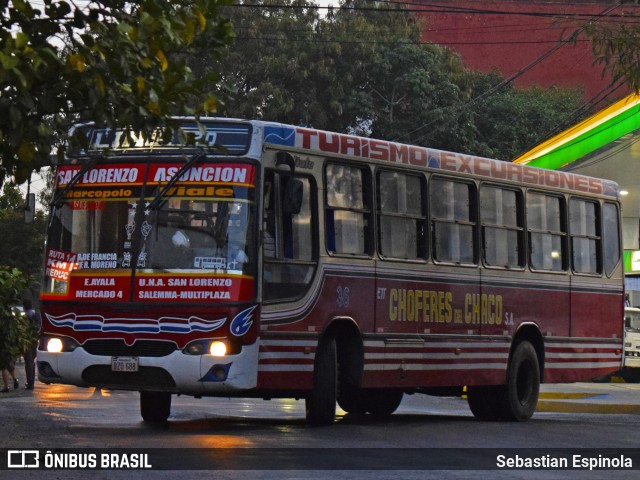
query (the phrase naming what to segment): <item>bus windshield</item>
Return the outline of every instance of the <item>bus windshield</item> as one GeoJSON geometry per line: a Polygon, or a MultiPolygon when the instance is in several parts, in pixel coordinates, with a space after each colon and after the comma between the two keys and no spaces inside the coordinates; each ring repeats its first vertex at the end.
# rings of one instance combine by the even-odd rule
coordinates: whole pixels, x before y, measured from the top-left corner
{"type": "MultiPolygon", "coordinates": [[[[63,201],[53,211],[47,248],[47,262],[45,292],[52,294],[69,293],[69,277],[100,274],[119,278],[107,281],[106,285],[124,281],[120,277],[130,277],[131,272],[148,279],[140,285],[164,285],[168,281],[156,280],[151,276],[174,274],[189,277],[214,274],[238,276],[253,276],[257,261],[257,248],[254,235],[255,199],[253,167],[243,164],[202,163],[192,167],[167,191],[162,191],[172,174],[179,172],[180,165],[170,164],[132,165],[114,164],[102,165],[89,171],[66,193],[63,201]]],[[[60,192],[73,179],[72,171],[60,168],[56,184],[60,192]]],[[[125,298],[130,288],[123,287],[121,298],[125,298]]],[[[82,285],[93,285],[94,280],[84,279],[82,285]]]]}

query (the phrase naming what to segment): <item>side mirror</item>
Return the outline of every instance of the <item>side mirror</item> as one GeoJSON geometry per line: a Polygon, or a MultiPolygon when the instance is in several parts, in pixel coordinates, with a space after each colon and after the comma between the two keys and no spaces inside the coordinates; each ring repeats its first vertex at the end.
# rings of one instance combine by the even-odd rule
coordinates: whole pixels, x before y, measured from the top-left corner
{"type": "Polygon", "coordinates": [[[303,201],[303,182],[298,179],[290,178],[286,185],[283,198],[283,211],[287,214],[299,214],[301,210],[303,201]]]}

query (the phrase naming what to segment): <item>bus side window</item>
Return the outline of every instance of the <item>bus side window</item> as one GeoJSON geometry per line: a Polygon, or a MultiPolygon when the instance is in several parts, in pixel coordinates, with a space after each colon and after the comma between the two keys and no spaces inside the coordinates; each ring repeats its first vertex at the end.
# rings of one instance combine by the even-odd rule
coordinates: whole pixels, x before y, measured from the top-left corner
{"type": "Polygon", "coordinates": [[[313,202],[315,186],[309,178],[267,171],[265,179],[265,191],[262,236],[264,283],[264,301],[290,300],[302,296],[307,290],[315,271],[316,253],[316,210],[313,202]]]}
{"type": "Polygon", "coordinates": [[[475,236],[476,222],[474,205],[475,199],[475,189],[474,184],[442,178],[433,178],[430,184],[430,195],[431,217],[433,236],[433,253],[435,261],[469,264],[475,263],[476,259],[475,236]]]}
{"type": "Polygon", "coordinates": [[[407,259],[426,259],[427,253],[425,194],[426,189],[424,177],[392,171],[379,171],[378,176],[377,188],[378,202],[379,248],[381,256],[390,258],[407,259]]]}
{"type": "Polygon", "coordinates": [[[602,272],[601,253],[601,245],[599,207],[597,202],[582,200],[583,199],[571,198],[569,205],[569,210],[572,259],[573,269],[576,273],[595,274],[599,274],[602,272]]]}
{"type": "Polygon", "coordinates": [[[371,224],[370,175],[368,170],[347,165],[329,163],[325,168],[326,189],[326,244],[329,252],[338,254],[357,255],[364,255],[371,254],[371,224]]]}
{"type": "Polygon", "coordinates": [[[482,247],[485,264],[489,266],[508,268],[516,268],[523,267],[525,263],[523,217],[522,196],[520,191],[488,185],[483,185],[480,190],[480,211],[482,230],[482,247]]]}
{"type": "Polygon", "coordinates": [[[566,247],[566,226],[564,220],[564,199],[557,196],[528,192],[526,198],[526,214],[529,243],[529,256],[531,268],[535,270],[562,271],[567,270],[566,247]]]}
{"type": "Polygon", "coordinates": [[[605,272],[607,276],[611,276],[620,260],[620,251],[619,218],[618,209],[615,204],[606,202],[603,208],[603,230],[604,252],[604,262],[605,272]]]}

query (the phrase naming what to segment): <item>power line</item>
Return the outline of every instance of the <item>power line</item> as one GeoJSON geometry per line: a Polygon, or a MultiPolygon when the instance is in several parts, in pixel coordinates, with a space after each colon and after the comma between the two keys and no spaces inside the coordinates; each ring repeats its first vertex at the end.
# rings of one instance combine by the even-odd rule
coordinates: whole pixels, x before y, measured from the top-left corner
{"type": "MultiPolygon", "coordinates": [[[[228,8],[247,8],[295,10],[300,9],[339,10],[346,11],[392,13],[440,13],[490,15],[513,16],[523,16],[557,18],[592,19],[595,14],[586,12],[585,13],[549,12],[520,11],[498,10],[480,9],[468,7],[444,7],[437,5],[422,3],[400,2],[378,2],[398,6],[394,8],[388,8],[375,6],[371,7],[351,6],[341,5],[337,7],[326,7],[313,4],[303,5],[271,4],[259,4],[237,3],[226,6],[228,8]],[[407,5],[417,8],[399,8],[407,5]]],[[[640,19],[640,15],[626,14],[618,14],[610,15],[611,18],[640,19]]]]}
{"type": "MultiPolygon", "coordinates": [[[[495,94],[503,88],[552,55],[562,47],[576,39],[580,32],[589,22],[582,26],[571,34],[568,39],[561,39],[557,44],[511,76],[479,95],[462,106],[457,107],[453,110],[458,110],[457,115],[452,115],[448,121],[458,118],[464,111],[472,108],[495,94]]],[[[591,20],[597,21],[617,8],[621,5],[617,4],[605,8],[600,14],[593,16],[591,20]]],[[[435,120],[425,125],[423,125],[405,134],[400,140],[432,126],[438,121],[435,120]]],[[[420,143],[432,132],[430,132],[412,141],[415,143],[420,143]]]]}
{"type": "MultiPolygon", "coordinates": [[[[630,116],[635,115],[635,110],[631,111],[628,111],[620,114],[616,121],[612,124],[612,128],[628,120],[630,116]]],[[[591,160],[583,164],[585,166],[591,166],[601,162],[614,155],[613,151],[611,154],[605,157],[599,159],[597,158],[591,160]]],[[[590,131],[584,138],[585,141],[596,136],[601,132],[597,128],[590,131]]],[[[571,147],[571,143],[569,143],[558,147],[556,151],[561,151],[571,147]]],[[[637,139],[633,142],[637,141],[637,139]]]]}
{"type": "Polygon", "coordinates": [[[553,136],[558,134],[577,121],[581,119],[594,108],[594,107],[621,88],[625,83],[621,81],[617,85],[611,84],[608,85],[597,93],[586,103],[576,109],[563,119],[560,123],[539,136],[539,139],[531,143],[529,147],[526,148],[525,153],[545,139],[552,138],[553,136]]]}
{"type": "MultiPolygon", "coordinates": [[[[349,44],[372,44],[417,45],[427,45],[442,46],[443,44],[435,42],[423,41],[400,41],[393,39],[386,40],[382,39],[364,40],[324,39],[313,38],[269,37],[259,37],[237,36],[235,40],[267,42],[302,43],[326,43],[349,44]]],[[[542,44],[557,44],[558,40],[523,41],[507,41],[465,42],[447,42],[445,46],[458,45],[474,45],[478,46],[489,45],[520,45],[533,44],[537,45],[542,44]]],[[[573,43],[589,43],[588,39],[576,39],[573,43]]]]}

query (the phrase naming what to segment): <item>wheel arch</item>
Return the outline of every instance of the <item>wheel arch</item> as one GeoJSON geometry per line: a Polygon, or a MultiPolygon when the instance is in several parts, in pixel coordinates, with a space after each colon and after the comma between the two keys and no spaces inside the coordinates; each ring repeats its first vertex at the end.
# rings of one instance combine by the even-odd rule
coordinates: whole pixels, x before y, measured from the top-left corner
{"type": "Polygon", "coordinates": [[[364,347],[362,334],[355,320],[350,317],[337,317],[332,319],[323,332],[320,339],[321,342],[328,338],[332,338],[336,340],[337,358],[341,376],[343,381],[347,381],[351,385],[361,387],[364,368],[364,347]]]}
{"type": "Polygon", "coordinates": [[[509,360],[510,360],[517,345],[523,341],[527,341],[534,347],[537,357],[539,366],[541,383],[543,383],[544,379],[545,352],[544,345],[544,339],[538,326],[534,323],[522,323],[513,338],[510,350],[509,360]]]}

